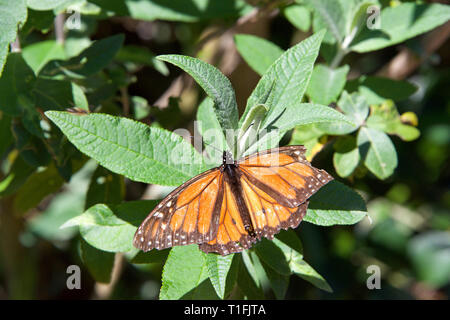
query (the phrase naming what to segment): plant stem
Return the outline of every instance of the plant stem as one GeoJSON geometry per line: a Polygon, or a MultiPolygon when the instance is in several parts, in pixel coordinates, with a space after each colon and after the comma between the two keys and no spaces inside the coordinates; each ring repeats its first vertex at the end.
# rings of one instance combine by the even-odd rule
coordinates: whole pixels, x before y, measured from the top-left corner
{"type": "Polygon", "coordinates": [[[19,37],[19,36],[18,34],[14,42],[11,43],[11,52],[21,52],[21,47],[19,37]]]}
{"type": "Polygon", "coordinates": [[[0,254],[3,265],[3,275],[6,283],[8,299],[31,299],[35,298],[36,280],[37,275],[36,266],[36,262],[30,249],[24,247],[20,242],[19,238],[24,226],[24,220],[20,217],[16,216],[13,203],[13,197],[5,197],[0,202],[0,254]]]}
{"type": "Polygon", "coordinates": [[[123,108],[123,113],[125,117],[129,117],[130,113],[130,101],[127,87],[122,87],[120,88],[121,96],[121,100],[123,108]]]}
{"type": "Polygon", "coordinates": [[[333,60],[330,65],[331,68],[334,69],[338,67],[344,57],[347,53],[348,52],[341,47],[340,46],[333,60]]]}
{"type": "Polygon", "coordinates": [[[356,35],[358,33],[358,29],[359,28],[355,27],[350,34],[345,37],[342,43],[343,44],[339,44],[338,49],[338,51],[335,56],[331,64],[330,63],[330,67],[334,69],[338,67],[345,55],[350,51],[348,48],[356,35]]]}
{"type": "Polygon", "coordinates": [[[97,300],[105,300],[109,298],[113,292],[116,284],[119,279],[124,267],[125,258],[123,253],[116,253],[115,260],[112,272],[111,279],[110,283],[106,284],[99,283],[97,282],[94,289],[94,293],[92,299],[97,300]]]}
{"type": "Polygon", "coordinates": [[[64,28],[65,20],[65,14],[63,13],[61,13],[56,16],[54,21],[55,31],[55,35],[56,41],[62,45],[64,44],[65,40],[64,28]]]}

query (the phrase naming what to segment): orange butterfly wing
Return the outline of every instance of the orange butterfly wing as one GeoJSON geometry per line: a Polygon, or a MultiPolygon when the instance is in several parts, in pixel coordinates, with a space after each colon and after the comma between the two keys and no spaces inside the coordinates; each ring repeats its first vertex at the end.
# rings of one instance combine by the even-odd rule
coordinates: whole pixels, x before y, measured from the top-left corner
{"type": "Polygon", "coordinates": [[[223,175],[217,167],[205,172],[189,180],[169,194],[164,200],[159,203],[142,223],[137,230],[133,239],[134,246],[144,251],[148,251],[154,248],[158,249],[162,249],[178,245],[183,245],[195,243],[202,243],[213,239],[216,235],[219,222],[221,205],[223,194],[221,187],[223,175]]]}
{"type": "Polygon", "coordinates": [[[308,206],[308,200],[296,207],[290,208],[291,207],[281,205],[280,203],[262,190],[253,184],[245,176],[240,180],[243,188],[246,204],[249,209],[252,222],[254,226],[257,237],[259,239],[263,236],[272,240],[274,234],[278,233],[281,228],[288,229],[289,227],[296,228],[304,217],[308,206]]]}
{"type": "Polygon", "coordinates": [[[241,211],[240,211],[235,197],[228,182],[224,180],[223,184],[224,194],[220,215],[220,218],[217,235],[214,239],[206,243],[200,244],[199,248],[206,253],[212,252],[216,252],[222,255],[238,252],[251,247],[252,243],[256,242],[256,238],[251,236],[245,229],[241,211]]]}
{"type": "Polygon", "coordinates": [[[289,207],[296,207],[305,201],[321,187],[334,178],[325,171],[315,168],[307,161],[304,155],[306,149],[302,146],[289,146],[285,147],[272,149],[251,155],[238,162],[239,168],[249,180],[270,195],[274,196],[280,203],[289,207]]]}
{"type": "Polygon", "coordinates": [[[306,214],[308,199],[324,185],[334,178],[325,171],[315,168],[307,161],[304,155],[306,149],[302,146],[289,146],[268,150],[250,155],[237,163],[242,174],[240,179],[245,200],[258,238],[265,237],[272,239],[274,234],[278,233],[281,229],[296,228],[306,214]]]}

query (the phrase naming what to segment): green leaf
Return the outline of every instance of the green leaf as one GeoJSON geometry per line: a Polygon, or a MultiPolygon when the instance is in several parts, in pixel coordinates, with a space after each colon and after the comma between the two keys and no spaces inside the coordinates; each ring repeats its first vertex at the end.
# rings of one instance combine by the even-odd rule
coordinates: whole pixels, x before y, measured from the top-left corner
{"type": "Polygon", "coordinates": [[[304,221],[323,226],[340,225],[347,225],[354,224],[358,222],[367,215],[367,209],[364,201],[360,195],[345,185],[337,181],[332,181],[321,188],[318,192],[311,197],[306,216],[305,215],[304,221]]]}
{"type": "Polygon", "coordinates": [[[417,139],[420,135],[420,131],[416,128],[412,126],[403,124],[404,123],[397,123],[392,132],[393,133],[399,136],[402,140],[407,141],[412,141],[417,139]]]}
{"type": "Polygon", "coordinates": [[[385,179],[392,175],[397,165],[397,154],[394,145],[388,136],[383,132],[375,129],[362,127],[359,132],[357,138],[357,142],[360,153],[366,167],[376,176],[380,179],[385,179]]]}
{"type": "Polygon", "coordinates": [[[408,244],[408,254],[412,262],[419,279],[435,288],[443,287],[450,283],[450,257],[449,253],[450,249],[450,236],[448,232],[430,231],[418,235],[411,239],[408,244]]]}
{"type": "Polygon", "coordinates": [[[304,40],[288,50],[274,62],[260,80],[248,100],[246,108],[242,118],[244,119],[253,106],[257,104],[264,104],[270,108],[264,122],[265,126],[269,125],[282,114],[285,110],[289,111],[291,105],[300,103],[306,90],[312,71],[314,63],[317,57],[321,41],[325,31],[321,31],[304,40]]]}
{"type": "Polygon", "coordinates": [[[98,282],[105,283],[109,283],[111,280],[112,272],[114,265],[115,255],[114,253],[102,251],[95,248],[90,245],[82,239],[80,241],[80,253],[83,263],[87,268],[92,277],[98,282]]]}
{"type": "Polygon", "coordinates": [[[253,257],[257,257],[256,253],[252,250],[246,251],[244,250],[242,253],[242,260],[243,264],[242,264],[248,272],[249,277],[251,278],[251,282],[253,282],[258,289],[262,289],[261,294],[263,290],[263,288],[262,280],[258,275],[258,273],[254,263],[253,262],[253,257]]]}
{"type": "Polygon", "coordinates": [[[76,30],[72,30],[72,31],[69,31],[64,43],[64,47],[67,59],[68,58],[72,58],[80,54],[82,51],[87,49],[93,42],[89,37],[84,34],[79,36],[76,32],[76,30]],[[69,36],[71,32],[73,33],[73,36],[69,36]]]}
{"type": "Polygon", "coordinates": [[[303,144],[309,141],[313,140],[317,140],[322,136],[326,134],[324,131],[318,129],[316,124],[312,123],[314,124],[301,125],[296,127],[292,134],[291,144],[293,145],[298,144],[303,144]]]}
{"type": "Polygon", "coordinates": [[[0,140],[0,159],[2,158],[4,154],[12,144],[14,139],[12,133],[11,129],[11,125],[12,117],[9,116],[1,112],[0,113],[0,137],[2,137],[0,140]]]}
{"type": "Polygon", "coordinates": [[[37,30],[45,34],[49,32],[49,30],[53,27],[54,23],[55,14],[51,11],[38,11],[28,8],[28,16],[26,21],[21,28],[20,33],[24,35],[28,35],[31,31],[37,30]]]}
{"type": "Polygon", "coordinates": [[[255,105],[246,116],[241,125],[241,127],[238,132],[238,137],[237,152],[238,158],[241,152],[247,148],[247,145],[251,145],[255,143],[261,124],[265,117],[267,113],[268,109],[265,105],[255,105]]]}
{"type": "Polygon", "coordinates": [[[3,68],[8,54],[9,48],[10,43],[14,42],[17,36],[17,32],[19,25],[24,24],[27,19],[27,13],[26,0],[19,0],[15,1],[5,0],[0,0],[0,68],[0,77],[2,74],[3,68]]]}
{"type": "Polygon", "coordinates": [[[8,57],[3,73],[0,79],[0,110],[12,116],[17,116],[21,114],[22,110],[22,105],[26,101],[33,100],[31,96],[31,92],[35,82],[35,76],[31,68],[26,63],[20,53],[10,53],[8,57]]]}
{"type": "Polygon", "coordinates": [[[162,276],[162,286],[160,292],[160,300],[189,299],[217,299],[214,289],[208,277],[208,269],[204,259],[205,253],[199,250],[198,245],[194,245],[181,246],[172,248],[165,264],[162,276]]]}
{"type": "Polygon", "coordinates": [[[44,11],[48,10],[52,10],[56,8],[69,5],[71,3],[79,1],[77,0],[27,0],[27,4],[31,9],[44,11]]]}
{"type": "MultiPolygon", "coordinates": [[[[247,114],[242,123],[240,130],[242,134],[246,132],[248,128],[252,125],[255,127],[256,126],[255,130],[258,131],[261,123],[265,116],[268,110],[268,108],[264,105],[255,105],[247,114]]],[[[243,135],[239,135],[240,138],[243,135]]]]}
{"type": "Polygon", "coordinates": [[[208,271],[209,278],[219,298],[224,299],[229,293],[236,279],[235,275],[229,280],[229,272],[233,262],[234,254],[232,254],[225,256],[221,256],[217,254],[208,254],[204,256],[205,261],[208,271]]]}
{"type": "Polygon", "coordinates": [[[140,264],[157,263],[164,262],[167,258],[169,254],[170,250],[171,249],[166,249],[162,250],[152,250],[148,252],[139,251],[131,260],[130,262],[134,264],[140,264]]]}
{"type": "Polygon", "coordinates": [[[101,203],[115,204],[121,202],[124,196],[125,192],[125,185],[122,177],[113,173],[106,169],[100,166],[98,166],[91,178],[91,182],[90,182],[86,197],[86,202],[85,207],[86,209],[96,204],[101,203]]]}
{"type": "Polygon", "coordinates": [[[100,114],[79,115],[66,112],[47,111],[46,115],[57,125],[74,145],[82,152],[95,159],[104,167],[116,173],[124,175],[132,180],[163,185],[172,185],[177,186],[197,174],[202,173],[205,169],[202,157],[196,152],[194,148],[178,135],[162,129],[151,127],[129,119],[100,114]]]}
{"type": "MultiPolygon", "coordinates": [[[[26,121],[26,117],[23,118],[23,122],[14,121],[12,126],[13,132],[15,139],[15,148],[19,151],[22,158],[30,165],[36,168],[39,167],[44,167],[48,165],[51,159],[47,146],[44,143],[39,135],[34,132],[36,128],[34,123],[31,124],[27,123],[28,120],[33,121],[37,120],[34,116],[26,121]]],[[[30,110],[36,111],[30,107],[30,110]]]]}
{"type": "Polygon", "coordinates": [[[307,90],[307,94],[314,103],[326,105],[330,104],[331,102],[335,102],[337,98],[345,86],[346,78],[349,68],[347,65],[341,67],[337,69],[332,69],[325,65],[321,64],[317,64],[314,68],[309,85],[307,90]]]}
{"type": "Polygon", "coordinates": [[[26,130],[33,135],[39,138],[43,139],[44,135],[43,131],[41,127],[41,123],[42,116],[36,108],[35,103],[26,97],[22,97],[21,106],[23,114],[22,123],[26,130]]]}
{"type": "Polygon", "coordinates": [[[196,81],[205,91],[214,102],[214,109],[218,120],[226,137],[226,129],[237,129],[238,121],[238,112],[234,89],[227,77],[222,74],[218,69],[211,65],[198,59],[186,56],[178,55],[164,55],[162,56],[158,56],[157,59],[171,63],[179,67],[191,75],[196,81]]]}
{"type": "Polygon", "coordinates": [[[260,265],[266,276],[278,300],[284,298],[289,281],[289,275],[294,274],[308,281],[319,288],[328,292],[332,291],[327,282],[312,268],[303,260],[302,247],[300,240],[293,230],[286,231],[282,231],[271,241],[264,239],[259,245],[255,246],[255,250],[259,259],[258,261],[253,261],[257,266],[259,261],[260,265]]]}
{"type": "Polygon", "coordinates": [[[271,283],[268,277],[261,260],[257,254],[253,249],[248,252],[247,258],[244,258],[245,256],[243,252],[244,261],[248,270],[252,275],[253,279],[258,282],[264,293],[271,289],[271,283]]]}
{"type": "Polygon", "coordinates": [[[110,63],[121,47],[124,40],[124,35],[119,34],[96,41],[90,46],[75,57],[66,61],[62,60],[53,60],[46,64],[40,73],[42,75],[52,77],[62,73],[70,77],[79,78],[87,77],[95,74],[103,69],[110,63]]]}
{"type": "Polygon", "coordinates": [[[340,44],[344,38],[346,34],[346,25],[345,12],[341,5],[341,1],[333,0],[305,0],[304,2],[313,9],[314,15],[314,30],[317,31],[327,27],[328,33],[325,38],[324,42],[334,42],[331,37],[340,44]]]}
{"type": "Polygon", "coordinates": [[[367,22],[368,17],[367,16],[367,9],[371,6],[376,5],[376,1],[358,0],[353,6],[353,18],[348,20],[347,27],[347,32],[345,32],[349,35],[352,34],[354,38],[359,32],[360,32],[362,28],[364,23],[367,22]]]}
{"type": "Polygon", "coordinates": [[[368,114],[369,110],[369,106],[362,95],[356,93],[349,95],[345,90],[341,95],[337,105],[343,112],[347,120],[353,122],[352,126],[345,122],[325,123],[321,123],[316,125],[319,130],[325,133],[333,135],[342,135],[350,133],[358,129],[364,122],[368,114]]]}
{"type": "Polygon", "coordinates": [[[296,233],[291,229],[280,232],[273,241],[283,252],[287,261],[288,261],[291,272],[292,273],[311,283],[317,287],[328,292],[332,292],[331,288],[325,279],[319,274],[307,263],[303,259],[303,250],[301,242],[296,233]]]}
{"type": "Polygon", "coordinates": [[[73,102],[74,106],[84,110],[89,111],[89,106],[86,95],[85,94],[82,88],[79,86],[74,82],[72,82],[71,85],[73,102]]]}
{"type": "Polygon", "coordinates": [[[303,250],[301,242],[295,232],[291,229],[284,231],[282,231],[274,237],[273,243],[283,251],[286,260],[292,273],[309,282],[321,289],[329,292],[333,291],[325,279],[319,274],[307,263],[303,259],[303,250]]]}
{"type": "Polygon", "coordinates": [[[358,127],[362,125],[366,119],[369,112],[369,105],[364,97],[356,93],[349,95],[345,90],[341,96],[338,102],[339,107],[354,123],[358,125],[358,127]]]}
{"type": "Polygon", "coordinates": [[[392,7],[388,7],[382,10],[379,17],[381,24],[381,30],[364,28],[354,41],[350,48],[351,50],[362,53],[381,49],[401,42],[431,30],[446,22],[450,19],[450,6],[436,3],[432,4],[420,4],[409,2],[392,7]]]}
{"type": "Polygon", "coordinates": [[[87,99],[83,91],[76,83],[64,80],[55,80],[38,77],[32,90],[35,100],[36,105],[37,105],[44,110],[64,110],[68,108],[77,107],[89,111],[87,99]]]}
{"type": "Polygon", "coordinates": [[[49,61],[59,59],[65,59],[66,56],[63,45],[54,40],[48,40],[46,41],[38,42],[25,47],[22,51],[22,55],[26,62],[31,68],[37,75],[40,71],[49,61]]]}
{"type": "Polygon", "coordinates": [[[232,1],[196,0],[191,0],[187,6],[185,0],[158,1],[138,0],[113,1],[109,0],[90,0],[89,2],[96,4],[106,10],[115,12],[118,15],[129,16],[134,19],[151,21],[156,20],[180,21],[185,22],[193,22],[217,18],[229,18],[241,16],[253,8],[242,0],[232,1]]]}
{"type": "Polygon", "coordinates": [[[332,135],[344,135],[352,132],[358,129],[358,126],[355,124],[351,125],[347,123],[352,123],[350,119],[350,118],[345,115],[343,116],[349,121],[347,122],[329,122],[319,123],[315,124],[316,130],[323,133],[324,136],[325,134],[332,135]]]}
{"type": "Polygon", "coordinates": [[[37,171],[29,177],[23,187],[19,190],[14,199],[14,206],[18,213],[22,214],[35,207],[47,196],[58,191],[65,182],[54,165],[52,165],[41,171],[37,171]]]}
{"type": "Polygon", "coordinates": [[[410,125],[402,123],[402,118],[399,114],[395,105],[392,101],[388,100],[380,105],[373,105],[371,109],[371,113],[366,122],[368,127],[374,129],[383,131],[389,134],[396,134],[402,139],[406,141],[410,141],[418,138],[421,132],[416,128],[410,125]]]}
{"type": "Polygon", "coordinates": [[[234,38],[237,49],[243,58],[252,69],[260,75],[262,75],[266,72],[273,62],[277,60],[283,53],[282,49],[273,43],[269,41],[259,37],[253,35],[243,34],[237,34],[234,38]]]}
{"type": "Polygon", "coordinates": [[[121,252],[134,251],[133,240],[134,234],[138,226],[144,219],[157,203],[157,201],[144,200],[140,201],[132,201],[121,204],[115,205],[98,204],[88,209],[84,213],[69,220],[60,227],[65,228],[79,225],[80,233],[84,240],[92,246],[98,249],[109,252],[121,252]]]}
{"type": "Polygon", "coordinates": [[[371,105],[376,104],[380,104],[389,99],[395,101],[400,101],[407,98],[417,91],[417,87],[407,81],[400,80],[396,80],[388,78],[372,76],[363,76],[348,82],[346,88],[350,92],[358,90],[361,95],[365,97],[367,103],[371,105]]]}
{"type": "Polygon", "coordinates": [[[220,165],[222,162],[223,150],[229,149],[220,124],[214,111],[214,101],[208,97],[206,97],[199,106],[197,112],[197,129],[202,137],[205,145],[205,149],[209,157],[208,165],[209,163],[212,167],[220,165]]]}
{"type": "Polygon", "coordinates": [[[131,103],[133,111],[134,117],[134,119],[139,120],[141,120],[147,117],[151,114],[151,108],[148,102],[145,98],[138,96],[132,96],[131,99],[131,103]]]}
{"type": "MultiPolygon", "coordinates": [[[[254,248],[260,261],[259,262],[278,300],[284,298],[285,293],[289,282],[289,275],[294,274],[305,279],[321,289],[331,292],[332,291],[327,282],[305,262],[303,260],[302,249],[302,245],[299,239],[293,230],[282,231],[271,241],[264,239],[254,248]]],[[[252,261],[256,263],[259,261],[252,261]]]]}
{"type": "Polygon", "coordinates": [[[276,299],[280,300],[284,299],[289,285],[290,276],[288,275],[284,275],[279,273],[266,264],[264,261],[260,261],[262,267],[270,283],[271,288],[275,295],[276,299]]]}
{"type": "Polygon", "coordinates": [[[0,182],[0,197],[2,197],[15,193],[26,181],[33,172],[35,168],[29,165],[21,156],[16,154],[11,168],[6,176],[0,182]]]}
{"type": "Polygon", "coordinates": [[[289,262],[294,251],[301,256],[303,255],[303,247],[300,239],[292,228],[287,230],[282,230],[277,234],[273,240],[274,244],[282,250],[286,258],[289,262]]]}
{"type": "Polygon", "coordinates": [[[167,66],[161,61],[157,60],[155,56],[148,48],[144,47],[136,46],[132,45],[128,45],[121,48],[117,54],[115,59],[122,62],[127,63],[131,62],[148,66],[152,67],[156,70],[162,74],[167,76],[169,73],[167,66]]]}
{"type": "Polygon", "coordinates": [[[356,138],[353,136],[342,136],[337,139],[334,145],[335,152],[333,155],[333,162],[335,169],[339,176],[345,178],[351,175],[358,165],[360,161],[360,157],[359,150],[356,144],[356,138]]]}
{"type": "Polygon", "coordinates": [[[282,275],[290,275],[291,273],[288,262],[285,258],[282,250],[272,241],[263,238],[259,244],[255,246],[255,251],[259,258],[263,261],[269,266],[277,272],[282,275]]]}
{"type": "Polygon", "coordinates": [[[263,150],[272,148],[278,145],[279,142],[285,133],[297,126],[310,124],[327,123],[325,122],[336,123],[345,123],[354,126],[354,124],[341,113],[329,107],[320,105],[305,103],[301,103],[296,105],[292,105],[288,108],[282,111],[278,118],[266,129],[259,132],[259,139],[252,145],[247,148],[244,155],[250,154],[259,150],[263,150]]]}
{"type": "Polygon", "coordinates": [[[53,196],[49,206],[42,212],[27,219],[27,229],[40,237],[49,241],[66,241],[70,239],[78,232],[77,228],[68,228],[62,229],[60,228],[63,223],[73,218],[82,213],[85,200],[85,196],[87,189],[90,176],[95,168],[95,163],[88,162],[84,167],[71,177],[70,183],[64,185],[64,191],[53,196]]]}
{"type": "Polygon", "coordinates": [[[292,272],[296,275],[305,280],[309,282],[320,289],[329,292],[334,292],[330,286],[326,280],[316,271],[305,261],[303,259],[299,259],[296,255],[294,255],[290,264],[292,272]]]}
{"type": "Polygon", "coordinates": [[[333,108],[317,104],[307,103],[300,103],[300,104],[292,106],[283,113],[280,116],[272,125],[273,126],[284,132],[291,129],[296,126],[315,123],[332,122],[341,122],[353,125],[353,122],[337,111],[333,108]]]}
{"type": "MultiPolygon", "coordinates": [[[[264,299],[264,294],[262,290],[259,286],[257,282],[253,279],[244,263],[240,263],[237,282],[238,282],[238,287],[243,294],[247,299],[264,299]]],[[[246,254],[244,253],[241,255],[243,256],[246,254]]]]}
{"type": "Polygon", "coordinates": [[[306,32],[310,29],[311,25],[311,13],[309,9],[303,5],[299,5],[294,3],[294,4],[287,6],[282,9],[282,13],[290,23],[296,27],[296,28],[306,32]]]}

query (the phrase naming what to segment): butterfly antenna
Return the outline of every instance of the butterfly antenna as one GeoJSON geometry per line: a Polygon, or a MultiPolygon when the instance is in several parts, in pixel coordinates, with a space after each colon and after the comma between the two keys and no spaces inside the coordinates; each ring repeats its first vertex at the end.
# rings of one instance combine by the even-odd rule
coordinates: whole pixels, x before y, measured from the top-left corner
{"type": "MultiPolygon", "coordinates": [[[[205,145],[207,145],[215,150],[219,152],[223,152],[224,151],[220,149],[207,142],[203,139],[203,136],[201,140],[205,145]]],[[[192,135],[187,135],[189,136],[185,136],[188,137],[193,138],[195,141],[195,137],[192,135]]]]}
{"type": "Polygon", "coordinates": [[[207,142],[203,139],[202,138],[202,142],[206,145],[207,145],[217,151],[222,152],[224,151],[220,149],[207,142]]]}

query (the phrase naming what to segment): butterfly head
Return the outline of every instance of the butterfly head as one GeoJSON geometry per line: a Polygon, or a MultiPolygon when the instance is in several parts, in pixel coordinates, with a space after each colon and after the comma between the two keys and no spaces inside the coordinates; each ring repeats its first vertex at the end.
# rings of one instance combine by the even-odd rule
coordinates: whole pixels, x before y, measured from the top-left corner
{"type": "Polygon", "coordinates": [[[232,155],[229,151],[224,151],[223,154],[223,165],[229,164],[233,164],[235,163],[232,155]]]}

